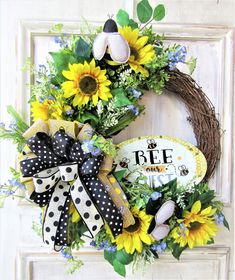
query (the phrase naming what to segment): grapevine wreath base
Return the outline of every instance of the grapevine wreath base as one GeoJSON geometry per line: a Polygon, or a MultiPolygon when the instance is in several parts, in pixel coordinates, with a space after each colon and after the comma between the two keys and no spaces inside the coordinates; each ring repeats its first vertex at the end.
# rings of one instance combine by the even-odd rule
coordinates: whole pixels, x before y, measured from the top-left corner
{"type": "Polygon", "coordinates": [[[8,127],[0,123],[0,138],[12,140],[18,151],[18,169],[11,168],[12,178],[0,187],[0,207],[8,197],[25,199],[41,208],[40,221],[33,221],[33,229],[43,240],[46,246],[61,253],[69,265],[68,271],[72,273],[84,263],[72,254],[84,246],[86,237],[91,246],[98,250],[102,250],[104,257],[120,275],[126,276],[126,266],[132,263],[134,269],[157,260],[164,251],[169,251],[177,260],[184,250],[213,243],[221,222],[226,228],[230,228],[223,214],[223,204],[215,199],[215,192],[209,188],[208,181],[213,174],[220,156],[220,126],[212,103],[190,75],[180,72],[176,67],[178,63],[187,64],[191,72],[195,69],[195,58],[187,58],[187,48],[177,44],[165,46],[164,37],[155,33],[150,23],[162,20],[165,14],[165,7],[160,4],[153,9],[147,0],[141,0],[137,6],[137,14],[140,24],[130,18],[127,12],[121,9],[117,12],[116,21],[108,18],[103,27],[96,29],[88,25],[88,32],[81,31],[81,35],[72,35],[64,34],[62,24],[57,24],[50,31],[59,47],[59,51],[51,52],[46,65],[35,66],[28,60],[25,67],[34,77],[35,83],[29,85],[32,94],[30,98],[32,125],[26,124],[12,106],[7,107],[14,121],[8,127]],[[147,136],[130,139],[115,146],[112,141],[112,137],[124,129],[146,109],[139,101],[148,90],[160,95],[164,89],[177,95],[186,106],[197,143],[197,147],[183,140],[168,136],[147,136]]]}
{"type": "Polygon", "coordinates": [[[188,119],[192,126],[195,136],[197,142],[197,146],[203,153],[207,161],[207,172],[204,179],[207,181],[211,178],[215,170],[217,162],[219,161],[220,157],[221,150],[220,143],[221,132],[219,122],[216,117],[215,109],[209,98],[207,96],[202,90],[192,77],[178,70],[174,70],[170,72],[170,77],[169,81],[165,84],[165,89],[177,95],[182,101],[186,106],[189,113],[188,119]]]}

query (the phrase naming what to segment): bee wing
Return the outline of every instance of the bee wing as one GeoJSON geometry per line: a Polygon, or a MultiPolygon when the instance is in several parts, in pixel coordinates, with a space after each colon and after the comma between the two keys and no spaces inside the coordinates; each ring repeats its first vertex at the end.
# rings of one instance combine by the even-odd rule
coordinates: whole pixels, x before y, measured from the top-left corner
{"type": "Polygon", "coordinates": [[[158,225],[162,224],[172,216],[174,212],[175,208],[175,202],[171,200],[168,200],[162,205],[158,211],[155,216],[155,221],[157,225],[158,225]]]}
{"type": "Polygon", "coordinates": [[[130,56],[130,49],[128,44],[126,40],[118,33],[110,33],[108,39],[108,46],[110,51],[110,55],[113,61],[117,62],[118,63],[123,63],[127,62],[130,56]]]}
{"type": "Polygon", "coordinates": [[[100,60],[102,59],[105,54],[108,44],[108,33],[107,33],[101,32],[103,33],[98,34],[95,39],[93,45],[93,55],[95,59],[100,60]]]}
{"type": "Polygon", "coordinates": [[[168,225],[162,224],[157,226],[156,226],[152,232],[151,233],[152,236],[154,240],[158,241],[164,238],[169,234],[170,228],[168,225]]]}

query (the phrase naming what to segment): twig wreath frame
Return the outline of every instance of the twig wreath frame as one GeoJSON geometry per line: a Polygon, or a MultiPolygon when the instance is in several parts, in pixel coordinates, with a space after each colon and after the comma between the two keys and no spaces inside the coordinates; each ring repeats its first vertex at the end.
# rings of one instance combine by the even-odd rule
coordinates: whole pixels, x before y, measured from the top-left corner
{"type": "Polygon", "coordinates": [[[218,160],[219,162],[221,151],[221,146],[220,142],[221,136],[221,131],[219,122],[216,116],[215,109],[212,103],[205,93],[203,92],[201,88],[190,75],[188,75],[178,70],[174,70],[170,72],[170,77],[169,81],[165,84],[165,89],[171,92],[176,94],[182,101],[185,105],[189,113],[188,121],[189,121],[193,128],[193,129],[197,143],[197,147],[202,151],[206,158],[208,167],[206,175],[204,179],[208,181],[214,173],[218,160]]]}

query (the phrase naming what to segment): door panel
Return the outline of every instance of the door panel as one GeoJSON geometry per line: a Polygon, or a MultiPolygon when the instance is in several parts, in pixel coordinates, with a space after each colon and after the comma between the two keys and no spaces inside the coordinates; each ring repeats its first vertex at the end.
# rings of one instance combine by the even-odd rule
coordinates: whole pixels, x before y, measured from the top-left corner
{"type": "MultiPolygon", "coordinates": [[[[166,35],[166,43],[179,42],[188,47],[189,56],[197,57],[197,67],[193,76],[212,101],[221,123],[222,135],[222,156],[214,177],[209,184],[216,189],[217,196],[226,204],[225,212],[231,226],[230,232],[223,229],[219,234],[214,245],[204,249],[199,248],[184,252],[180,262],[175,260],[168,254],[161,255],[160,260],[153,265],[145,268],[145,275],[141,271],[133,276],[129,268],[127,279],[212,279],[234,279],[234,234],[233,195],[234,191],[232,187],[233,176],[232,163],[233,158],[232,119],[234,101],[233,78],[233,33],[235,22],[232,16],[234,11],[234,1],[223,0],[185,1],[176,0],[172,1],[166,0],[161,2],[167,7],[167,15],[163,23],[154,26],[155,30],[166,35]]],[[[30,81],[28,74],[20,71],[27,57],[31,57],[36,65],[45,63],[47,53],[57,48],[52,36],[48,36],[48,30],[56,23],[64,23],[65,33],[79,33],[79,28],[82,16],[96,25],[102,24],[109,14],[115,14],[119,8],[125,8],[133,15],[134,1],[111,1],[79,0],[60,1],[32,0],[0,0],[0,23],[1,61],[0,68],[1,74],[0,119],[5,122],[11,121],[6,113],[6,105],[13,104],[23,115],[26,120],[30,119],[29,108],[27,101],[30,95],[30,90],[24,85],[30,81]]],[[[103,259],[100,254],[87,247],[77,254],[86,264],[81,270],[70,276],[66,274],[63,260],[60,254],[54,253],[44,246],[41,240],[32,230],[32,221],[39,221],[39,210],[24,202],[8,201],[5,208],[0,210],[0,279],[8,280],[99,279],[121,279],[103,259]]],[[[178,137],[195,144],[195,138],[191,127],[187,120],[187,112],[184,105],[175,94],[166,92],[159,97],[150,92],[143,98],[143,102],[146,106],[146,114],[142,116],[121,133],[113,139],[116,143],[132,137],[144,135],[169,135],[178,137]]],[[[15,166],[16,151],[5,141],[0,147],[0,177],[1,183],[5,182],[9,176],[8,166],[15,166]]]]}

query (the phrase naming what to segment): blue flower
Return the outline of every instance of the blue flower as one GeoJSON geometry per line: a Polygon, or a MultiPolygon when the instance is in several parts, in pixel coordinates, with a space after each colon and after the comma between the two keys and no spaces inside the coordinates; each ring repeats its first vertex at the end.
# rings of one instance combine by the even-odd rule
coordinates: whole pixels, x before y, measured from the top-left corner
{"type": "Polygon", "coordinates": [[[40,213],[39,216],[39,221],[42,226],[42,213],[40,213]]]}
{"type": "Polygon", "coordinates": [[[134,106],[135,105],[128,105],[127,108],[132,111],[132,113],[136,116],[138,116],[139,112],[139,108],[134,106]]]}
{"type": "Polygon", "coordinates": [[[83,151],[87,154],[87,153],[91,153],[94,149],[94,141],[92,140],[85,140],[82,145],[81,147],[83,151]]]}
{"type": "Polygon", "coordinates": [[[62,248],[61,253],[62,256],[67,259],[72,259],[73,258],[71,254],[71,253],[65,251],[64,248],[62,248]]]}
{"type": "Polygon", "coordinates": [[[116,252],[117,248],[116,246],[111,246],[107,248],[107,251],[112,252],[116,252]]]}
{"type": "Polygon", "coordinates": [[[150,247],[151,250],[155,251],[159,254],[161,254],[164,250],[165,252],[165,250],[167,247],[166,243],[163,241],[161,243],[156,245],[152,244],[150,247]]]}
{"type": "Polygon", "coordinates": [[[8,180],[9,185],[11,186],[18,187],[23,190],[27,189],[26,188],[23,184],[19,183],[16,179],[10,179],[12,180],[8,180]]]}
{"type": "Polygon", "coordinates": [[[93,156],[98,156],[101,152],[100,147],[99,149],[98,147],[94,149],[91,153],[93,156]]]}
{"type": "Polygon", "coordinates": [[[48,100],[52,100],[52,101],[56,99],[54,98],[56,97],[51,96],[47,97],[48,100]]]}
{"type": "Polygon", "coordinates": [[[186,230],[187,229],[183,223],[180,223],[180,229],[182,230],[186,230]]]}
{"type": "Polygon", "coordinates": [[[44,72],[42,71],[46,70],[46,66],[42,64],[39,64],[39,71],[44,72]]]}
{"type": "Polygon", "coordinates": [[[57,91],[58,88],[59,87],[52,84],[48,86],[51,87],[49,88],[56,89],[57,91]]]}
{"type": "Polygon", "coordinates": [[[12,121],[9,126],[10,129],[12,130],[16,130],[17,128],[17,124],[13,121],[12,121]]]}
{"type": "Polygon", "coordinates": [[[163,240],[160,244],[161,247],[163,251],[167,248],[167,246],[165,242],[163,240]]]}
{"type": "Polygon", "coordinates": [[[169,69],[171,70],[175,69],[177,63],[181,62],[184,63],[186,58],[187,52],[187,50],[185,46],[178,46],[175,51],[169,52],[168,54],[168,58],[170,62],[169,63],[169,69]]]}
{"type": "Polygon", "coordinates": [[[91,246],[95,247],[96,245],[96,243],[93,239],[90,243],[90,247],[91,246]]]}
{"type": "Polygon", "coordinates": [[[151,199],[154,201],[161,197],[163,195],[159,192],[153,192],[151,195],[151,199]]]}
{"type": "Polygon", "coordinates": [[[73,115],[74,111],[71,107],[66,110],[66,115],[73,115]]]}
{"type": "Polygon", "coordinates": [[[128,91],[131,92],[134,98],[139,99],[142,94],[143,93],[135,89],[131,88],[129,88],[128,91]]]}
{"type": "Polygon", "coordinates": [[[1,122],[0,121],[0,126],[1,128],[5,128],[5,123],[1,122]]]}
{"type": "Polygon", "coordinates": [[[59,43],[61,42],[59,37],[56,35],[54,37],[54,42],[58,44],[59,43]]]}
{"type": "Polygon", "coordinates": [[[215,214],[214,216],[215,222],[218,226],[219,225],[223,223],[225,218],[224,215],[220,214],[219,215],[215,214]]]}

